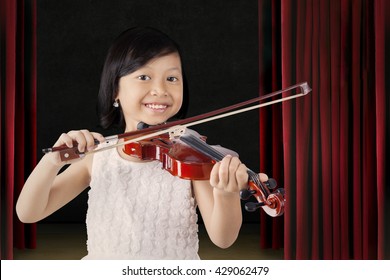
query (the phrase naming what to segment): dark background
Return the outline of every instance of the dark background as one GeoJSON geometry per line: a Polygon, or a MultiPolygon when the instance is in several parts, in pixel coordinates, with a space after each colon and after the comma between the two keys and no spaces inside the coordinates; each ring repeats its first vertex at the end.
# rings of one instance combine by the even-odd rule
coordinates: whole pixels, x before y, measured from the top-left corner
{"type": "MultiPolygon", "coordinates": [[[[106,53],[113,39],[125,29],[135,26],[150,26],[160,29],[174,39],[181,47],[183,54],[183,62],[189,85],[189,106],[187,116],[193,116],[253,98],[258,96],[258,13],[257,0],[141,0],[118,0],[114,1],[102,0],[65,0],[59,1],[41,0],[37,2],[38,14],[38,152],[42,148],[52,146],[62,132],[77,129],[87,129],[101,132],[107,136],[118,132],[112,131],[103,131],[99,128],[96,113],[96,102],[101,72],[106,53]]],[[[197,126],[192,128],[208,137],[207,143],[221,145],[238,152],[242,161],[255,172],[259,171],[259,129],[258,112],[255,111],[197,126]]],[[[42,222],[85,222],[87,191],[84,191],[78,198],[42,222]]],[[[244,222],[256,222],[259,218],[259,212],[244,214],[244,222]]]]}

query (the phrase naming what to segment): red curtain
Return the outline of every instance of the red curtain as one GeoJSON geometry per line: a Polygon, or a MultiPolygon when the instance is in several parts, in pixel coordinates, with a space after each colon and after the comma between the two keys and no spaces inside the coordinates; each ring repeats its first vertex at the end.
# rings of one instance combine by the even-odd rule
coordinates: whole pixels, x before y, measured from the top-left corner
{"type": "Polygon", "coordinates": [[[27,1],[20,0],[14,1],[0,0],[1,39],[0,56],[1,67],[0,72],[0,87],[1,97],[0,102],[1,148],[0,152],[1,162],[0,170],[1,184],[1,210],[0,214],[1,224],[1,259],[13,259],[13,247],[20,248],[35,248],[36,225],[25,225],[20,222],[15,214],[14,206],[26,178],[31,171],[36,162],[36,7],[35,0],[27,1]]]}
{"type": "Polygon", "coordinates": [[[308,96],[263,110],[260,114],[261,150],[261,170],[271,170],[271,174],[281,181],[286,191],[287,203],[283,221],[261,217],[261,247],[284,247],[284,259],[390,259],[390,242],[385,238],[390,236],[390,191],[388,170],[389,166],[389,119],[390,99],[386,93],[390,88],[389,76],[390,38],[390,2],[383,0],[285,0],[279,1],[259,0],[260,94],[302,82],[308,81],[314,91],[308,96]]]}

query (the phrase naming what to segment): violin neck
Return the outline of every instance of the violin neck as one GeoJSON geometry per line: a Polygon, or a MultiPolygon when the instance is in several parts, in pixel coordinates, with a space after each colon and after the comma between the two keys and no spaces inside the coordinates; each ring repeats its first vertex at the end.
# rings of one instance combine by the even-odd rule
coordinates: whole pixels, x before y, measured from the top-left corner
{"type": "MultiPolygon", "coordinates": [[[[221,161],[227,154],[222,153],[199,138],[191,134],[185,134],[180,137],[180,140],[194,149],[201,153],[209,157],[217,162],[221,161]]],[[[248,168],[247,167],[247,172],[249,177],[249,181],[251,181],[255,183],[261,190],[264,194],[266,196],[268,196],[269,191],[265,188],[258,175],[258,174],[248,168]]]]}
{"type": "Polygon", "coordinates": [[[189,146],[216,161],[217,162],[221,161],[226,155],[222,153],[206,143],[206,142],[195,136],[190,134],[185,134],[180,137],[180,140],[189,146]]]}

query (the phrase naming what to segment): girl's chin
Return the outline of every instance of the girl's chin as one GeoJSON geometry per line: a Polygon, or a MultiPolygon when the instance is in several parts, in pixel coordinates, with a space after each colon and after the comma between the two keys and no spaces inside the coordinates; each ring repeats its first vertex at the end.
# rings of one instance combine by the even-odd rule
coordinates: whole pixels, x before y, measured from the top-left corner
{"type": "Polygon", "coordinates": [[[166,119],[163,119],[159,120],[150,120],[142,121],[137,125],[140,126],[143,124],[146,124],[143,126],[153,126],[160,125],[166,123],[167,120],[166,119]]]}
{"type": "Polygon", "coordinates": [[[163,124],[167,122],[173,115],[170,115],[162,117],[146,118],[142,119],[143,122],[146,123],[151,126],[163,124]]]}

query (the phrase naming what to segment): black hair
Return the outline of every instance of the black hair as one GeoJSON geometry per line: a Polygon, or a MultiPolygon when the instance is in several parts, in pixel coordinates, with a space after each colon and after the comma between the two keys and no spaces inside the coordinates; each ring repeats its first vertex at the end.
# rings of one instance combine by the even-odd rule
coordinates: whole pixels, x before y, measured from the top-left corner
{"type": "MultiPolygon", "coordinates": [[[[122,109],[114,107],[113,104],[118,93],[119,87],[119,82],[120,78],[132,73],[147,64],[150,60],[174,53],[178,53],[181,59],[179,48],[175,42],[165,34],[158,30],[148,27],[136,27],[127,30],[122,33],[115,39],[108,52],[102,72],[97,106],[100,123],[103,128],[109,128],[118,124],[122,129],[124,126],[124,119],[122,109]]],[[[182,107],[175,117],[182,117],[186,109],[187,97],[187,88],[185,76],[183,70],[183,103],[182,107]]]]}

